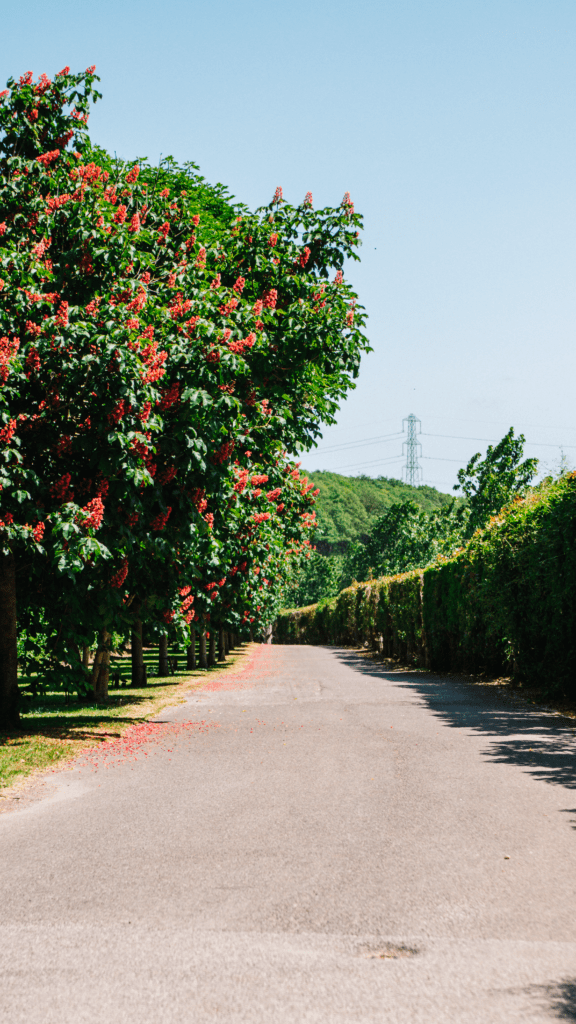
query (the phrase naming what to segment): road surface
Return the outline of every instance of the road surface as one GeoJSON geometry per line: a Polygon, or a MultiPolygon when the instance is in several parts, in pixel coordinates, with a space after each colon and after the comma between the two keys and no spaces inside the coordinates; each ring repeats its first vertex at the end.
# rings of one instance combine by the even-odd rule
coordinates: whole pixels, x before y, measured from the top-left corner
{"type": "Polygon", "coordinates": [[[0,1020],[12,1024],[245,1024],[529,1024],[576,1019],[576,777],[574,721],[531,708],[491,688],[420,673],[390,671],[345,648],[255,647],[249,667],[192,692],[187,703],[162,713],[158,722],[52,776],[45,799],[0,817],[0,1020]]]}

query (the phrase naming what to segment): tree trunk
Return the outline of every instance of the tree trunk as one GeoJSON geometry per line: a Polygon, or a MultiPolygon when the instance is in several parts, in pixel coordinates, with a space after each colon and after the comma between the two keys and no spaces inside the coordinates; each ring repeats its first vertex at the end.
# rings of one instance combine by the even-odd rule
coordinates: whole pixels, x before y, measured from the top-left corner
{"type": "Polygon", "coordinates": [[[146,686],[146,667],[143,658],[142,627],[142,623],[140,619],[134,619],[131,635],[131,686],[134,688],[140,688],[146,686]]]}
{"type": "Polygon", "coordinates": [[[17,676],[17,622],[15,562],[13,552],[0,554],[0,729],[8,729],[19,728],[19,694],[17,676]]]}
{"type": "Polygon", "coordinates": [[[95,699],[100,703],[105,703],[108,699],[108,692],[110,661],[110,645],[111,635],[104,627],[101,632],[101,637],[99,645],[100,659],[97,667],[97,661],[98,651],[95,660],[94,670],[98,667],[98,671],[93,671],[93,680],[95,673],[94,690],[95,699]]]}
{"type": "Polygon", "coordinates": [[[216,664],[216,634],[214,629],[210,629],[209,646],[209,652],[208,663],[211,667],[216,664]]]}
{"type": "Polygon", "coordinates": [[[84,645],[82,649],[82,664],[83,668],[87,670],[89,669],[90,649],[89,645],[84,645]]]}
{"type": "Polygon", "coordinates": [[[229,635],[228,631],[224,631],[224,652],[225,658],[229,653],[229,635]]]}
{"type": "Polygon", "coordinates": [[[249,632],[249,638],[250,642],[253,642],[253,629],[252,625],[250,625],[249,632]]]}
{"type": "Polygon", "coordinates": [[[225,634],[223,628],[219,628],[218,647],[218,661],[223,662],[226,660],[225,642],[225,634]]]}
{"type": "Polygon", "coordinates": [[[190,626],[190,644],[187,650],[187,655],[186,668],[189,670],[196,670],[196,631],[194,626],[190,626]]]}
{"type": "Polygon", "coordinates": [[[204,629],[201,629],[199,636],[199,656],[200,668],[207,669],[206,644],[206,633],[204,629]]]}
{"type": "Polygon", "coordinates": [[[160,637],[159,646],[159,676],[164,677],[168,676],[170,674],[170,670],[168,662],[168,647],[167,634],[163,633],[160,637]]]}

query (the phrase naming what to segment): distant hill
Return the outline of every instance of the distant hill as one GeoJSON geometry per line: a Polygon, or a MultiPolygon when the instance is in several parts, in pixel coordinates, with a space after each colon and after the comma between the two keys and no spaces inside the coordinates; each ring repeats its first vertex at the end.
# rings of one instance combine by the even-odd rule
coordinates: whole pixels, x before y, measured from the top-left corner
{"type": "Polygon", "coordinates": [[[373,478],[365,476],[348,477],[325,471],[316,471],[307,474],[310,481],[320,489],[315,508],[319,524],[315,539],[318,550],[325,554],[343,552],[350,541],[369,535],[373,520],[392,504],[409,499],[413,500],[425,510],[431,510],[447,503],[454,496],[440,492],[432,487],[424,485],[414,487],[396,479],[383,477],[373,478]]]}

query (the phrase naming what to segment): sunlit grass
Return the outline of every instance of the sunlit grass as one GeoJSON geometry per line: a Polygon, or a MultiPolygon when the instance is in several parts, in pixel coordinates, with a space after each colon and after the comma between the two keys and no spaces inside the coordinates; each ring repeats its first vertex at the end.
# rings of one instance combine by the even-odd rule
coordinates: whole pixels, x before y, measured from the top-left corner
{"type": "Polygon", "coordinates": [[[37,771],[49,769],[78,754],[84,749],[118,737],[133,724],[146,720],[166,707],[185,699],[186,693],[195,686],[201,686],[209,674],[227,671],[248,652],[249,645],[243,645],[229,655],[225,664],[220,663],[207,670],[186,671],[186,654],[170,650],[170,656],[178,655],[178,669],[174,675],[162,678],[154,675],[158,668],[158,648],[144,650],[144,658],[148,672],[148,685],[140,689],[130,689],[130,657],[111,656],[109,703],[79,703],[75,695],[68,695],[61,691],[50,692],[26,701],[22,709],[20,729],[0,734],[0,789],[5,788],[37,771]],[[120,675],[120,686],[111,679],[117,671],[120,675]]]}

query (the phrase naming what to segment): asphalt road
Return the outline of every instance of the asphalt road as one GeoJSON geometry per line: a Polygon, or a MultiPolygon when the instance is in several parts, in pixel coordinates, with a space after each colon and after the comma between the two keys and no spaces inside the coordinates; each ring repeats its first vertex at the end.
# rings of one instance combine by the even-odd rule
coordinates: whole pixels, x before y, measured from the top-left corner
{"type": "Polygon", "coordinates": [[[301,647],[259,647],[250,670],[194,693],[187,703],[162,714],[162,723],[84,759],[74,770],[53,774],[48,797],[0,819],[0,1019],[11,1024],[201,1024],[208,1022],[263,1024],[530,1024],[576,1018],[576,772],[574,722],[532,709],[489,688],[417,673],[390,672],[347,650],[301,647]]]}

